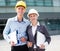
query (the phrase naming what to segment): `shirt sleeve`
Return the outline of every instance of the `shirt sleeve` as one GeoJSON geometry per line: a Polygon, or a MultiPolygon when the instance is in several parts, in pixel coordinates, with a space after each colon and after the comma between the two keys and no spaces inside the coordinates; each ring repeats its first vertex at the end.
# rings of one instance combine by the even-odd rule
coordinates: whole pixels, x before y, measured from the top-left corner
{"type": "Polygon", "coordinates": [[[8,36],[8,35],[10,32],[10,23],[9,18],[4,29],[3,34],[4,39],[8,42],[11,40],[9,40],[10,38],[8,36]]]}

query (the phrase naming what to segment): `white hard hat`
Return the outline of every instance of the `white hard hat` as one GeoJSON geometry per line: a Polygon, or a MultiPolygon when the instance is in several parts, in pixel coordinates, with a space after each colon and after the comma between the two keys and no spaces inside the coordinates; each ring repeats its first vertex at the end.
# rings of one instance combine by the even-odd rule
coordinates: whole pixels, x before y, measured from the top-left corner
{"type": "Polygon", "coordinates": [[[30,9],[27,15],[28,18],[30,14],[34,13],[38,15],[39,17],[39,13],[34,9],[30,9]]]}

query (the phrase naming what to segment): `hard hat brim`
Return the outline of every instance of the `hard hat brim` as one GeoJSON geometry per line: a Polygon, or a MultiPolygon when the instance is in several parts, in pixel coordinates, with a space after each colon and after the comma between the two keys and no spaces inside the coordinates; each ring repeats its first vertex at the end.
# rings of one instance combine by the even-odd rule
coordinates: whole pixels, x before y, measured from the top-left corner
{"type": "Polygon", "coordinates": [[[25,8],[26,10],[26,7],[21,5],[19,5],[14,8],[20,7],[20,6],[25,8]]]}

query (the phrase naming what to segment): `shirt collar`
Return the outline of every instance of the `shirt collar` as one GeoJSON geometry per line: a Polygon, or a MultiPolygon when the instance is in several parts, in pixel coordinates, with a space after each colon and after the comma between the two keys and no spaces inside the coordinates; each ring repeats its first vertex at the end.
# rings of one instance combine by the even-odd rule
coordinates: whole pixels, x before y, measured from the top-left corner
{"type": "MultiPolygon", "coordinates": [[[[37,22],[37,26],[40,26],[40,24],[41,23],[37,22]]],[[[31,22],[30,26],[33,26],[31,22]]]]}
{"type": "MultiPolygon", "coordinates": [[[[16,15],[14,19],[16,20],[14,21],[18,21],[18,20],[16,15]]],[[[24,16],[22,22],[26,22],[26,18],[25,20],[24,16]]]]}

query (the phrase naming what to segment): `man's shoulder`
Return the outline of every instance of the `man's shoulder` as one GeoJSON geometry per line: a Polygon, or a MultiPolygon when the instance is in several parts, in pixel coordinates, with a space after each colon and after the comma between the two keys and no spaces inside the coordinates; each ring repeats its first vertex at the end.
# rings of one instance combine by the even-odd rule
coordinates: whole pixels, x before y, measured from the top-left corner
{"type": "Polygon", "coordinates": [[[23,17],[24,21],[28,21],[28,19],[24,18],[23,17]]]}
{"type": "Polygon", "coordinates": [[[24,18],[25,23],[26,22],[27,22],[31,23],[30,22],[28,19],[24,18]]]}
{"type": "Polygon", "coordinates": [[[11,17],[13,18],[9,18],[8,21],[14,21],[15,17],[11,17]]]}

